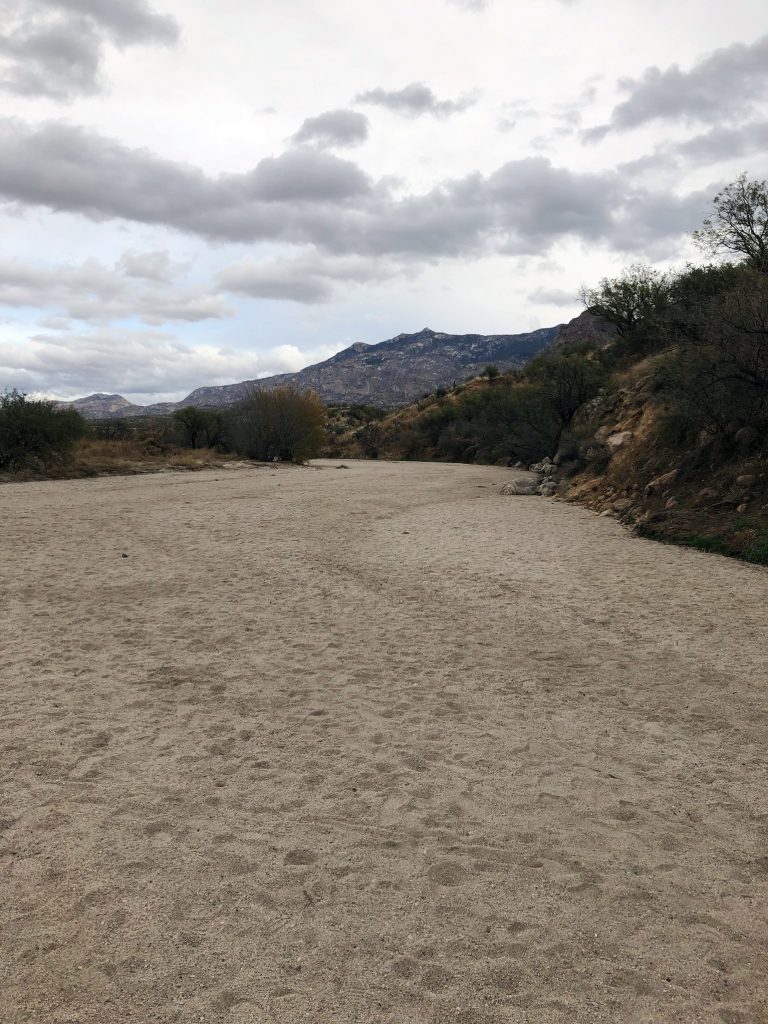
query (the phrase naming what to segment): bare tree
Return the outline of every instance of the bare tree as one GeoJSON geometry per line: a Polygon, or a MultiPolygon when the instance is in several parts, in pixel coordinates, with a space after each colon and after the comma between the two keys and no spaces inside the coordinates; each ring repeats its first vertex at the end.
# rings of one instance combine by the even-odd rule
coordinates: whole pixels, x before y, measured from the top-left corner
{"type": "Polygon", "coordinates": [[[711,256],[724,253],[729,253],[745,257],[752,267],[763,273],[768,273],[768,181],[749,181],[745,172],[737,180],[726,186],[713,200],[714,215],[704,221],[704,226],[693,234],[694,241],[702,251],[711,256]]]}

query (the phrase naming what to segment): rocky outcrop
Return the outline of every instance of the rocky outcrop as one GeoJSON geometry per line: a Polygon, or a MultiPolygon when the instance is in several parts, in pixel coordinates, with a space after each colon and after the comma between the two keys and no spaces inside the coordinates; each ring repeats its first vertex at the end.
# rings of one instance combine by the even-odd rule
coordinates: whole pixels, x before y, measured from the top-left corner
{"type": "Polygon", "coordinates": [[[616,339],[617,331],[615,325],[586,309],[582,314],[561,327],[552,345],[553,349],[587,344],[602,348],[609,346],[616,339]]]}

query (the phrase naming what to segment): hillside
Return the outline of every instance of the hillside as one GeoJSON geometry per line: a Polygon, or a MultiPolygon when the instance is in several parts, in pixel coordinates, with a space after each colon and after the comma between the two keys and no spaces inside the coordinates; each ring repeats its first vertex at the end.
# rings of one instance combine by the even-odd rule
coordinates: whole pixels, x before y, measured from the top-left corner
{"type": "Polygon", "coordinates": [[[192,405],[207,408],[222,408],[239,401],[252,391],[282,387],[313,390],[325,403],[361,403],[389,408],[409,403],[426,393],[463,381],[481,372],[491,362],[503,370],[520,367],[555,340],[562,328],[558,326],[512,335],[454,335],[426,329],[413,334],[402,334],[377,344],[356,343],[325,361],[299,371],[227,385],[197,388],[179,403],[162,403],[143,407],[131,404],[119,395],[94,395],[66,404],[91,420],[152,415],[166,415],[178,408],[192,405]]]}
{"type": "Polygon", "coordinates": [[[380,418],[344,424],[342,416],[332,417],[329,456],[457,461],[535,468],[541,473],[541,492],[584,505],[601,515],[617,518],[643,536],[736,556],[762,565],[768,561],[768,346],[762,317],[767,281],[737,267],[723,274],[717,268],[704,272],[707,297],[702,297],[702,272],[686,271],[670,282],[664,309],[620,330],[607,318],[585,313],[563,329],[553,345],[523,369],[438,392],[380,418]]]}

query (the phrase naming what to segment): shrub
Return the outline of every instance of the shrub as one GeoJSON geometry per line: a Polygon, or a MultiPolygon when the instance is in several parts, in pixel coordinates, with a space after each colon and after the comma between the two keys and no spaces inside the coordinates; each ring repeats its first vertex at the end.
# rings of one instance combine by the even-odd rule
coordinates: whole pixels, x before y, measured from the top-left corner
{"type": "Polygon", "coordinates": [[[90,434],[95,440],[112,441],[119,441],[128,440],[132,435],[132,431],[125,419],[113,419],[111,420],[102,420],[94,422],[90,424],[90,434]]]}
{"type": "Polygon", "coordinates": [[[268,461],[282,460],[300,463],[317,456],[325,440],[325,408],[317,396],[308,390],[302,393],[290,388],[279,388],[272,390],[256,390],[246,399],[235,406],[227,415],[225,425],[228,442],[235,452],[249,458],[268,461]]]}
{"type": "Polygon", "coordinates": [[[214,410],[207,410],[192,406],[187,406],[173,412],[172,417],[175,422],[180,443],[184,447],[195,449],[214,447],[221,443],[223,432],[223,419],[222,414],[214,410]]]}
{"type": "Polygon", "coordinates": [[[86,433],[86,424],[80,414],[73,410],[58,408],[54,401],[29,399],[25,394],[13,390],[0,396],[0,469],[13,471],[23,468],[44,468],[54,464],[67,462],[71,457],[76,443],[86,433]]]}

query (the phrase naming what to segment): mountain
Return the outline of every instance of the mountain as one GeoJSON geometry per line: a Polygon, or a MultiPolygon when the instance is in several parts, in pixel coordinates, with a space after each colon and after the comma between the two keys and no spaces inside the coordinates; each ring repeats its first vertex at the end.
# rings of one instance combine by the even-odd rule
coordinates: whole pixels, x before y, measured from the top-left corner
{"type": "Polygon", "coordinates": [[[162,403],[143,407],[133,405],[119,395],[94,395],[68,404],[88,418],[115,418],[140,415],[166,415],[178,408],[192,405],[209,408],[222,408],[241,400],[253,391],[283,387],[314,390],[325,403],[360,403],[390,408],[406,404],[440,387],[465,380],[480,373],[491,362],[501,370],[518,368],[554,342],[564,325],[516,335],[451,335],[426,328],[414,334],[402,334],[377,344],[356,343],[325,361],[299,371],[228,385],[197,388],[179,403],[162,403]]]}
{"type": "Polygon", "coordinates": [[[143,414],[143,408],[133,404],[120,395],[112,394],[98,393],[66,403],[58,403],[63,407],[75,410],[87,419],[117,418],[143,414]]]}

